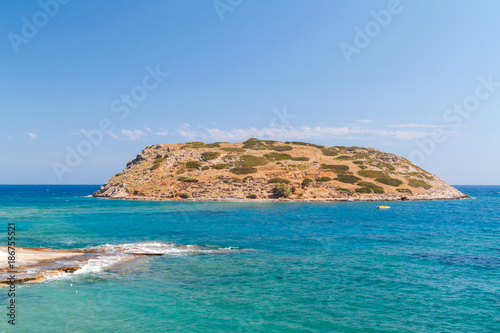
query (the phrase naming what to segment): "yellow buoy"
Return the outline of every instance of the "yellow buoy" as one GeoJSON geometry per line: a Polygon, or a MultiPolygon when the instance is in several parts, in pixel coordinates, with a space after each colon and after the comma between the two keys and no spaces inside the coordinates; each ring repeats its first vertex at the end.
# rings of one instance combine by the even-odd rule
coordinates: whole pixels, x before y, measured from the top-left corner
{"type": "Polygon", "coordinates": [[[377,206],[377,209],[390,209],[390,206],[377,206]]]}

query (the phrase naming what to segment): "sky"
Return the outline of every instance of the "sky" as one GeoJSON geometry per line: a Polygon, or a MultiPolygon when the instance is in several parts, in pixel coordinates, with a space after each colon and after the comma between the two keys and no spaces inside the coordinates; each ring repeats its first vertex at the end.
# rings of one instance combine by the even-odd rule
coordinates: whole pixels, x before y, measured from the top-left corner
{"type": "Polygon", "coordinates": [[[362,1],[298,0],[108,1],[41,0],[41,1],[0,1],[0,184],[101,184],[117,173],[146,146],[154,144],[196,141],[242,141],[250,137],[279,140],[304,141],[331,146],[335,145],[372,147],[405,157],[451,184],[500,184],[500,136],[498,128],[500,121],[500,2],[491,0],[478,3],[460,0],[434,1],[362,1]]]}

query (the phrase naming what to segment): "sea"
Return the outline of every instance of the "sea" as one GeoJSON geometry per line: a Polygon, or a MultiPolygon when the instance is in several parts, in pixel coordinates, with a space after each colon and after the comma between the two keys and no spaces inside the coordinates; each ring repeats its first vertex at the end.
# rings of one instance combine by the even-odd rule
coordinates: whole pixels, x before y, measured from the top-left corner
{"type": "Polygon", "coordinates": [[[0,189],[0,246],[7,246],[8,223],[15,223],[17,246],[62,249],[105,247],[112,251],[85,264],[76,272],[56,276],[41,283],[17,285],[15,295],[15,325],[8,324],[9,288],[0,288],[0,332],[469,332],[500,332],[500,186],[455,186],[462,192],[469,195],[470,199],[433,201],[300,203],[224,202],[166,202],[109,200],[90,196],[99,186],[2,185],[0,189]],[[160,253],[162,256],[140,256],[133,260],[121,262],[121,255],[131,249],[136,253],[160,253]],[[380,210],[375,207],[387,203],[391,209],[380,210]]]}

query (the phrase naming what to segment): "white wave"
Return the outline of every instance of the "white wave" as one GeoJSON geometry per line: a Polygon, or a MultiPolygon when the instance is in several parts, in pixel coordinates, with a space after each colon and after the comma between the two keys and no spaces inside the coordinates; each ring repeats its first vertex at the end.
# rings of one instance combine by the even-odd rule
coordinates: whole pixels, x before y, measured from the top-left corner
{"type": "Polygon", "coordinates": [[[65,239],[60,242],[66,245],[71,245],[76,243],[77,242],[71,239],[65,239]]]}
{"type": "Polygon", "coordinates": [[[130,243],[113,245],[107,244],[102,246],[88,247],[87,249],[92,258],[81,263],[74,263],[75,266],[80,265],[79,269],[72,273],[67,273],[59,271],[52,271],[47,273],[46,279],[55,280],[68,278],[74,275],[79,275],[91,273],[97,273],[122,261],[131,259],[138,255],[168,255],[179,256],[186,255],[228,253],[242,250],[236,247],[228,247],[224,248],[193,245],[176,245],[172,243],[152,242],[143,242],[139,243],[130,243]]]}
{"type": "Polygon", "coordinates": [[[199,254],[222,253],[230,252],[238,249],[237,247],[217,248],[210,248],[194,245],[176,245],[171,243],[151,242],[143,242],[141,243],[132,243],[113,245],[107,244],[103,246],[92,247],[96,252],[96,258],[88,260],[80,269],[74,272],[74,274],[83,274],[102,271],[105,268],[118,263],[123,260],[131,259],[135,255],[180,255],[199,254]]]}
{"type": "Polygon", "coordinates": [[[146,254],[169,255],[197,253],[217,253],[226,250],[235,250],[235,247],[223,248],[211,248],[195,245],[176,245],[171,243],[151,242],[142,242],[140,243],[135,243],[112,245],[107,244],[99,248],[111,253],[118,252],[126,254],[146,254]]]}
{"type": "Polygon", "coordinates": [[[95,259],[91,259],[86,262],[82,267],[74,272],[75,275],[91,273],[96,273],[101,271],[105,268],[113,265],[125,259],[127,257],[123,255],[116,255],[112,256],[102,256],[95,259]]]}

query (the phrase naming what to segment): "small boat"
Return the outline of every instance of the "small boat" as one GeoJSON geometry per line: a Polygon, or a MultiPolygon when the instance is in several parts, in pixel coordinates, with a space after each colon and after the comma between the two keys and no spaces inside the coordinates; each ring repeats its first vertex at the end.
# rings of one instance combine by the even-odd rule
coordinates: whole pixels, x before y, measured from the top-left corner
{"type": "Polygon", "coordinates": [[[377,209],[390,209],[390,206],[377,206],[377,209]]]}

